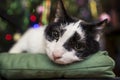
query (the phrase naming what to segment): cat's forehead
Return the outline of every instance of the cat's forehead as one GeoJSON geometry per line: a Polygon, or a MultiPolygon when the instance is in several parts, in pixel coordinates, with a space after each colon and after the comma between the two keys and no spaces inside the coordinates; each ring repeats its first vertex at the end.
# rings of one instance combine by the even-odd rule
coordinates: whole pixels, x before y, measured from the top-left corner
{"type": "Polygon", "coordinates": [[[75,34],[73,33],[77,33],[82,37],[80,38],[84,38],[85,33],[83,29],[82,28],[81,24],[79,24],[83,21],[82,20],[78,20],[78,21],[70,23],[64,27],[62,28],[66,30],[66,32],[64,33],[71,35],[71,36],[75,34]]]}
{"type": "Polygon", "coordinates": [[[80,26],[80,23],[81,21],[78,21],[74,23],[71,23],[67,25],[62,29],[65,30],[64,34],[59,38],[58,43],[60,42],[61,45],[62,45],[67,42],[66,41],[68,41],[69,39],[77,35],[76,34],[78,35],[78,37],[80,37],[81,39],[84,39],[85,37],[84,35],[85,35],[84,31],[82,30],[82,27],[80,26]],[[75,34],[75,33],[77,33],[75,34]]]}
{"type": "Polygon", "coordinates": [[[64,29],[68,29],[77,30],[75,29],[79,28],[81,20],[77,20],[79,21],[69,23],[69,24],[64,27],[64,29]]]}

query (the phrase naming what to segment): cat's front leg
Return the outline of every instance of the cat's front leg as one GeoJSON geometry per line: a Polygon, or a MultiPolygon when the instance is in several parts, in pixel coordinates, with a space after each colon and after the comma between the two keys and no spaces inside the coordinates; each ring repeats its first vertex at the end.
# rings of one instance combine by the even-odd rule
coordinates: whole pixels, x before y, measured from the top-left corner
{"type": "Polygon", "coordinates": [[[27,43],[29,32],[28,34],[29,30],[21,37],[21,39],[17,41],[19,42],[16,42],[13,46],[8,52],[8,53],[12,53],[17,54],[27,50],[27,45],[28,41],[27,43]]]}
{"type": "Polygon", "coordinates": [[[22,47],[23,44],[22,44],[19,42],[15,44],[8,52],[8,53],[13,54],[18,54],[24,51],[25,51],[25,47],[24,49],[25,46],[22,47]]]}

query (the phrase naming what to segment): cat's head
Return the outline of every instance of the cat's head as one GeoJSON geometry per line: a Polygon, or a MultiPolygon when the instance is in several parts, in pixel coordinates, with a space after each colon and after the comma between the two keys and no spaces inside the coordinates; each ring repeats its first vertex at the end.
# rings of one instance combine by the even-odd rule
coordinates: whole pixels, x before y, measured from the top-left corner
{"type": "Polygon", "coordinates": [[[76,19],[69,16],[66,11],[63,4],[62,0],[59,0],[58,6],[56,12],[56,16],[53,23],[49,24],[45,30],[46,45],[46,49],[48,57],[53,61],[56,63],[61,64],[68,64],[74,62],[83,60],[86,57],[90,55],[95,53],[95,52],[99,51],[99,42],[98,44],[99,39],[98,28],[103,25],[107,23],[107,19],[99,22],[97,23],[87,23],[84,21],[80,19],[76,19]]]}

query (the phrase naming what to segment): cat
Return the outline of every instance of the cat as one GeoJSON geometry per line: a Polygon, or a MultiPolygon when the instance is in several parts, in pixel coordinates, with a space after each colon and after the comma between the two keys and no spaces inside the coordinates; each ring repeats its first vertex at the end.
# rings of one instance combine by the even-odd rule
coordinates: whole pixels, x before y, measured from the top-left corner
{"type": "Polygon", "coordinates": [[[74,18],[68,15],[67,11],[66,11],[63,3],[62,0],[59,0],[58,3],[56,11],[56,13],[54,21],[46,26],[41,27],[36,29],[31,28],[26,31],[26,32],[18,42],[10,49],[9,53],[11,53],[18,54],[24,51],[35,54],[36,53],[44,53],[54,62],[58,64],[71,64],[71,63],[84,60],[85,58],[86,57],[99,51],[100,50],[99,41],[100,36],[98,32],[104,28],[104,27],[101,28],[101,26],[104,26],[107,22],[107,19],[94,23],[88,23],[80,19],[74,18]]]}

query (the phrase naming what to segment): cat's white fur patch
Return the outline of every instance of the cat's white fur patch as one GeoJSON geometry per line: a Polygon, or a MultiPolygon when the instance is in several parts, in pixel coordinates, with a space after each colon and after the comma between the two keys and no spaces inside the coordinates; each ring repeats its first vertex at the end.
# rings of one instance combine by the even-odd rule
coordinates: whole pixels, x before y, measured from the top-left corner
{"type": "Polygon", "coordinates": [[[56,63],[63,64],[68,64],[74,62],[84,60],[82,58],[78,58],[75,54],[75,51],[74,50],[70,52],[67,52],[61,56],[63,57],[55,61],[56,63]]]}
{"type": "Polygon", "coordinates": [[[45,45],[44,30],[46,27],[45,26],[41,26],[41,27],[36,29],[32,28],[28,29],[17,43],[10,49],[9,53],[13,53],[18,54],[22,52],[22,51],[26,51],[32,53],[45,53],[46,52],[45,49],[46,46],[45,45]]]}
{"type": "Polygon", "coordinates": [[[75,23],[71,23],[64,28],[66,30],[62,37],[59,39],[58,43],[60,46],[64,44],[76,31],[81,37],[81,39],[83,39],[85,34],[81,27],[78,26],[80,26],[80,22],[83,20],[79,20],[79,21],[75,23]]]}

